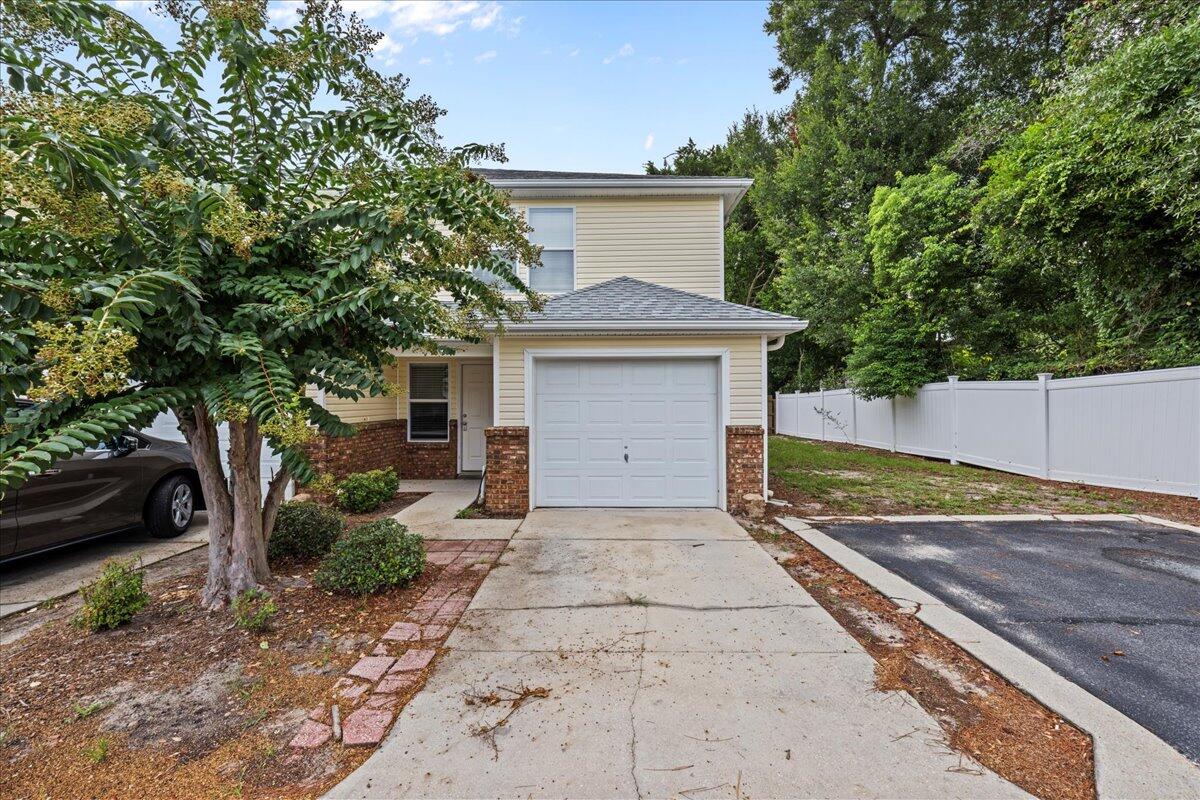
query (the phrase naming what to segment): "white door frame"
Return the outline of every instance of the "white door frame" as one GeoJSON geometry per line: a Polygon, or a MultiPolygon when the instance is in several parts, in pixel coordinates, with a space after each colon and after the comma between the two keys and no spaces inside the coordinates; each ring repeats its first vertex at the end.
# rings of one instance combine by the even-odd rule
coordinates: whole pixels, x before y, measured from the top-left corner
{"type": "MultiPolygon", "coordinates": [[[[458,392],[459,396],[457,410],[457,443],[456,470],[459,474],[463,473],[463,441],[464,397],[465,382],[463,378],[463,367],[468,365],[491,366],[491,362],[484,359],[459,359],[458,364],[458,392]]],[[[492,406],[491,411],[492,425],[495,425],[496,410],[495,397],[496,388],[494,385],[492,391],[489,395],[489,402],[492,406]]],[[[495,383],[495,370],[493,369],[492,379],[495,383]]]]}
{"type": "Polygon", "coordinates": [[[536,363],[540,359],[718,359],[718,427],[716,432],[718,451],[718,509],[727,510],[726,485],[726,429],[730,423],[729,349],[709,347],[684,348],[678,347],[592,348],[525,348],[524,353],[524,418],[529,434],[529,508],[536,508],[536,440],[535,425],[536,363]]]}

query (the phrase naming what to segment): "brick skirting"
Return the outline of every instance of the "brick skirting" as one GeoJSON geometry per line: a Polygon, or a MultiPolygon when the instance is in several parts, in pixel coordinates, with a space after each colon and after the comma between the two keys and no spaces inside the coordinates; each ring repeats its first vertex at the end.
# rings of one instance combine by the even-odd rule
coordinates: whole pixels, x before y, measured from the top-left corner
{"type": "Polygon", "coordinates": [[[764,429],[760,426],[726,426],[726,479],[728,512],[736,514],[760,515],[764,499],[752,504],[744,498],[748,494],[763,496],[764,443],[764,429]]]}
{"type": "Polygon", "coordinates": [[[321,436],[314,442],[306,446],[306,451],[319,474],[331,473],[338,480],[351,473],[393,467],[400,478],[437,479],[451,479],[457,477],[457,420],[449,421],[449,440],[444,442],[407,442],[407,419],[357,423],[355,435],[344,437],[321,436]]]}
{"type": "Polygon", "coordinates": [[[522,426],[488,427],[485,432],[487,469],[485,477],[484,505],[487,511],[494,513],[515,514],[524,514],[529,512],[529,428],[522,426]]]}

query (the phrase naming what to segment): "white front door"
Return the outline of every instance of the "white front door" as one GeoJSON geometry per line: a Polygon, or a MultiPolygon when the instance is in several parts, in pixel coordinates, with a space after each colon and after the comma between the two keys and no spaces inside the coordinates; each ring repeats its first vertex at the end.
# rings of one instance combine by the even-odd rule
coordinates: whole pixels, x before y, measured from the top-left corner
{"type": "Polygon", "coordinates": [[[538,359],[536,365],[534,422],[535,504],[539,506],[718,507],[719,466],[718,429],[719,362],[714,359],[646,359],[538,359]]]}
{"type": "Polygon", "coordinates": [[[461,472],[483,471],[486,461],[486,443],[485,430],[493,424],[492,401],[493,397],[492,364],[462,364],[461,369],[460,426],[461,450],[461,472]]]}

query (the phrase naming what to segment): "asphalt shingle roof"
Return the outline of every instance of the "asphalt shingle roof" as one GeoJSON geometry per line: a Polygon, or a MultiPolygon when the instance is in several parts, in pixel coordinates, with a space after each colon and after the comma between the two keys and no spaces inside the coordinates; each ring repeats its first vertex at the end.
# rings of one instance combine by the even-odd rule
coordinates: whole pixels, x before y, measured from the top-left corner
{"type": "Polygon", "coordinates": [[[708,322],[778,323],[786,327],[798,323],[793,317],[724,301],[623,276],[550,298],[540,312],[529,312],[524,320],[530,323],[631,321],[665,323],[677,322],[690,324],[708,322]]]}

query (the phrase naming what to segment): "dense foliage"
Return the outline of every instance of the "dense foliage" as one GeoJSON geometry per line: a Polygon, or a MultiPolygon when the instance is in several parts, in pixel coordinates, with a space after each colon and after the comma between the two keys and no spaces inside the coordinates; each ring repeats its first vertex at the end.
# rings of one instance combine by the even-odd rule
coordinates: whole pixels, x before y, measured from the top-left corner
{"type": "Polygon", "coordinates": [[[771,74],[778,90],[796,90],[786,109],[764,116],[754,113],[732,128],[726,142],[706,150],[689,141],[662,172],[752,175],[757,183],[727,229],[728,298],[806,317],[812,325],[771,358],[772,390],[850,384],[867,396],[903,394],[952,372],[967,378],[1031,377],[1040,370],[1068,374],[1185,365],[1200,361],[1200,267],[1197,204],[1200,182],[1200,5],[1187,0],[1075,2],[942,2],[775,0],[764,28],[775,38],[781,65],[771,74]]]}
{"type": "Polygon", "coordinates": [[[150,603],[150,595],[143,587],[143,575],[134,559],[111,559],[102,564],[100,576],[79,590],[83,605],[71,621],[78,627],[92,633],[115,628],[130,621],[135,615],[150,603]]]}
{"type": "Polygon", "coordinates": [[[268,557],[271,562],[287,559],[303,559],[316,558],[326,554],[345,529],[345,518],[334,509],[314,501],[293,501],[282,504],[276,518],[274,528],[268,541],[268,557]]]}
{"type": "Polygon", "coordinates": [[[391,467],[359,473],[354,473],[337,483],[335,498],[337,505],[342,509],[351,513],[361,513],[373,511],[396,494],[399,484],[395,471],[391,467]]]}
{"type": "Polygon", "coordinates": [[[365,595],[395,586],[407,586],[420,576],[426,564],[426,551],[423,538],[416,534],[409,533],[403,525],[390,517],[361,525],[350,530],[337,542],[322,562],[314,578],[315,585],[324,590],[355,595],[365,595]]]}
{"type": "Polygon", "coordinates": [[[352,399],[391,392],[384,370],[399,349],[436,349],[436,338],[478,339],[480,322],[518,313],[498,291],[473,277],[470,267],[481,266],[522,287],[510,264],[537,262],[539,255],[504,197],[468,169],[479,158],[504,158],[496,147],[443,147],[433,126],[441,112],[427,97],[409,98],[404,79],[376,73],[367,62],[379,35],[329,0],[308,0],[291,28],[269,26],[265,0],[163,0],[159,5],[178,32],[178,45],[166,46],[118,8],[96,0],[0,0],[0,60],[8,86],[0,99],[0,358],[0,401],[7,423],[0,435],[0,492],[64,457],[173,408],[196,458],[210,520],[210,571],[202,602],[215,609],[269,576],[264,546],[288,480],[314,478],[301,446],[318,432],[344,436],[353,430],[305,394],[310,384],[330,395],[352,399]],[[264,437],[284,463],[263,495],[258,464],[264,437]],[[228,475],[221,461],[216,425],[229,424],[228,475]],[[13,399],[25,394],[38,404],[13,415],[13,399]],[[216,98],[204,89],[216,80],[216,98]]]}

